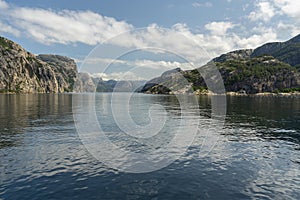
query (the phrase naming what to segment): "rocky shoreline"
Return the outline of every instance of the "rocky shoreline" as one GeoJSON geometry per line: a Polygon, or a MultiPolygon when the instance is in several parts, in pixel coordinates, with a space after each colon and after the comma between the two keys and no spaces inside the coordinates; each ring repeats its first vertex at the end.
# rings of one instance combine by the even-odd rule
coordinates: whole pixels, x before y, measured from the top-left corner
{"type": "Polygon", "coordinates": [[[246,94],[235,92],[226,92],[226,95],[229,96],[240,96],[257,97],[293,97],[300,98],[300,92],[286,93],[273,93],[267,92],[252,94],[246,94]]]}

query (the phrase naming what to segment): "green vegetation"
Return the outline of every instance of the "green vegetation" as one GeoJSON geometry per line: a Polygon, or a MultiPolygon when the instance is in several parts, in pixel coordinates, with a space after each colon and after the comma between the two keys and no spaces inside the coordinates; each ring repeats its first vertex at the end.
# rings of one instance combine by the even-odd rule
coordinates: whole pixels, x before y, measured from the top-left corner
{"type": "Polygon", "coordinates": [[[192,87],[194,91],[198,91],[203,92],[208,90],[208,88],[204,86],[197,86],[193,85],[192,87]]]}
{"type": "Polygon", "coordinates": [[[285,93],[289,93],[300,92],[300,88],[283,88],[285,89],[281,89],[280,92],[285,93]]]}
{"type": "MultiPolygon", "coordinates": [[[[289,72],[293,71],[297,71],[297,69],[287,64],[274,59],[274,58],[269,56],[265,56],[265,57],[254,58],[250,60],[241,62],[242,61],[234,60],[229,61],[222,63],[215,63],[218,67],[223,73],[228,74],[226,82],[226,84],[231,84],[249,79],[267,79],[272,76],[279,75],[277,74],[283,75],[289,72]]],[[[283,77],[277,76],[278,80],[279,79],[283,77]]]]}
{"type": "Polygon", "coordinates": [[[3,93],[1,94],[6,93],[21,93],[19,91],[10,89],[0,89],[0,93],[3,93]]]}
{"type": "Polygon", "coordinates": [[[11,49],[10,45],[8,41],[2,37],[0,37],[0,46],[1,46],[6,49],[11,49]]]}
{"type": "Polygon", "coordinates": [[[31,62],[34,61],[35,61],[37,60],[33,57],[30,56],[26,57],[27,60],[31,62]]]}
{"type": "Polygon", "coordinates": [[[16,85],[16,93],[21,93],[22,91],[22,86],[21,88],[22,81],[21,81],[17,84],[16,85]]]}

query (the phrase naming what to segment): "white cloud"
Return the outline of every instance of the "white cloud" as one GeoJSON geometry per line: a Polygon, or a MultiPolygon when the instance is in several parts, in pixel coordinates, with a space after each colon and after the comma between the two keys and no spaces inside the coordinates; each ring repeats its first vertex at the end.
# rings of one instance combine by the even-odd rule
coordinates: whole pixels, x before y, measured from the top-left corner
{"type": "Polygon", "coordinates": [[[279,22],[277,26],[278,32],[279,30],[282,34],[286,33],[290,33],[293,36],[295,36],[299,34],[300,32],[300,27],[295,24],[288,24],[280,22],[280,24],[279,22]]]}
{"type": "Polygon", "coordinates": [[[256,6],[256,10],[251,12],[248,17],[251,21],[262,21],[266,22],[270,21],[271,18],[274,17],[275,13],[275,9],[271,3],[267,1],[258,1],[255,6],[256,6]]]}
{"type": "Polygon", "coordinates": [[[277,41],[277,34],[271,29],[266,32],[261,34],[255,34],[247,38],[239,38],[237,44],[237,46],[242,46],[245,48],[255,48],[267,42],[272,42],[277,41]]]}
{"type": "Polygon", "coordinates": [[[9,7],[9,6],[5,1],[1,0],[0,1],[0,9],[8,9],[9,7]]]}
{"type": "Polygon", "coordinates": [[[192,2],[192,6],[196,8],[199,7],[208,7],[206,8],[210,7],[213,7],[213,4],[210,2],[206,2],[202,3],[198,2],[194,2],[193,4],[192,2]]]}
{"type": "Polygon", "coordinates": [[[85,63],[86,64],[90,64],[99,66],[103,64],[106,65],[112,64],[115,65],[124,65],[135,68],[137,67],[142,68],[161,69],[165,69],[165,70],[177,68],[186,69],[192,69],[194,68],[193,63],[172,61],[167,61],[163,60],[157,61],[144,59],[140,60],[139,59],[135,60],[122,60],[118,59],[102,58],[88,58],[84,61],[85,63]]]}
{"type": "Polygon", "coordinates": [[[235,25],[230,22],[224,22],[220,21],[222,22],[212,22],[205,25],[205,28],[210,31],[211,31],[212,34],[217,35],[225,35],[229,29],[232,29],[235,25]]]}
{"type": "Polygon", "coordinates": [[[294,18],[299,22],[300,22],[300,1],[298,0],[274,0],[274,5],[278,7],[282,12],[282,13],[294,18]]]}
{"type": "Polygon", "coordinates": [[[20,31],[7,24],[5,24],[0,21],[0,33],[9,33],[15,35],[13,36],[18,36],[20,35],[20,31]]]}
{"type": "Polygon", "coordinates": [[[89,57],[85,60],[83,61],[87,64],[106,64],[106,65],[114,63],[115,64],[124,64],[128,63],[124,60],[115,59],[107,58],[101,58],[93,57],[89,57]]]}
{"type": "Polygon", "coordinates": [[[173,61],[175,62],[167,61],[162,61],[144,60],[135,60],[137,61],[129,62],[128,63],[129,66],[142,67],[147,67],[153,69],[164,69],[168,70],[170,69],[179,68],[187,70],[187,69],[191,69],[195,68],[192,63],[184,63],[173,61]]]}
{"type": "Polygon", "coordinates": [[[115,20],[114,18],[106,17],[90,11],[75,11],[65,10],[57,12],[51,10],[27,8],[15,8],[7,11],[7,13],[14,21],[16,25],[28,35],[39,42],[47,44],[56,43],[67,44],[80,42],[92,45],[102,42],[123,32],[131,30],[133,27],[125,22],[115,20]]]}
{"type": "Polygon", "coordinates": [[[105,81],[110,80],[114,80],[118,81],[123,80],[145,80],[144,78],[139,76],[134,73],[129,71],[130,72],[122,72],[106,73],[95,73],[91,74],[92,77],[97,78],[101,78],[105,81]]]}

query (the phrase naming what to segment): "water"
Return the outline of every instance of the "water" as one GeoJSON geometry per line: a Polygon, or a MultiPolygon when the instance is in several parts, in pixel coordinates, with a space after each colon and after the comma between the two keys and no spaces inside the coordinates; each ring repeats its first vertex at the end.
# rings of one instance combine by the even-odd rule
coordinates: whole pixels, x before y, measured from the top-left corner
{"type": "MultiPolygon", "coordinates": [[[[151,199],[284,199],[300,199],[300,99],[295,98],[241,97],[227,97],[227,113],[224,128],[216,133],[220,141],[207,156],[201,156],[201,134],[197,136],[185,154],[170,165],[157,171],[139,174],[127,173],[113,169],[94,158],[83,145],[75,129],[72,111],[72,94],[36,94],[32,95],[0,95],[0,199],[151,199]]],[[[149,123],[149,118],[145,113],[151,103],[162,104],[171,117],[164,128],[163,141],[158,138],[151,140],[151,143],[146,140],[141,144],[135,141],[124,140],[124,136],[112,121],[111,113],[102,108],[108,108],[111,94],[97,94],[95,104],[100,105],[96,115],[106,131],[115,133],[110,138],[113,142],[123,148],[128,148],[135,151],[142,151],[146,148],[156,148],[168,141],[171,134],[177,127],[180,114],[180,108],[175,96],[151,95],[139,94],[132,104],[137,106],[132,112],[132,118],[142,125],[149,123]]],[[[211,102],[209,97],[199,97],[200,109],[200,115],[190,112],[194,119],[204,120],[210,118],[211,102]]]]}

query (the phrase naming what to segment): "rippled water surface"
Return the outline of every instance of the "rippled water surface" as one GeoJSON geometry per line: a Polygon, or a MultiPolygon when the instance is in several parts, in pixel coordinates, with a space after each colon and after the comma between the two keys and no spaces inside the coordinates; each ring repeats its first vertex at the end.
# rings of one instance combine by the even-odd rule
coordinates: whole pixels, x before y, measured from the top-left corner
{"type": "MultiPolygon", "coordinates": [[[[197,134],[193,142],[182,156],[170,165],[154,172],[138,174],[127,173],[113,169],[93,157],[83,145],[75,129],[72,107],[72,100],[77,97],[73,94],[37,94],[33,95],[0,95],[0,199],[151,199],[300,199],[300,98],[238,97],[227,97],[227,112],[224,127],[220,130],[213,133],[218,140],[212,151],[208,154],[203,155],[201,149],[203,145],[203,135],[197,134]]],[[[125,140],[127,136],[118,129],[109,111],[111,94],[105,93],[96,95],[96,108],[97,118],[113,143],[120,147],[135,151],[149,150],[161,147],[168,142],[180,125],[180,106],[175,96],[151,95],[138,94],[131,102],[133,108],[131,112],[132,119],[142,126],[150,122],[148,115],[148,109],[153,104],[158,104],[164,107],[169,117],[160,137],[144,140],[125,140]]],[[[204,127],[211,116],[211,101],[209,97],[199,97],[199,112],[189,112],[189,117],[201,121],[200,125],[204,127]]],[[[118,94],[120,100],[124,94],[118,94]]]]}

